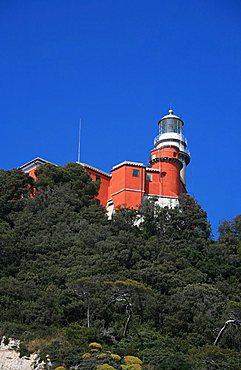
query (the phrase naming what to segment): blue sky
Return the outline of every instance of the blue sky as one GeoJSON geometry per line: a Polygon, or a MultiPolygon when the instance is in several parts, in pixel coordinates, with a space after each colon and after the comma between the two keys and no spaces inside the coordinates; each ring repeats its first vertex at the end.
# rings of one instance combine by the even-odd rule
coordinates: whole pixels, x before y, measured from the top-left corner
{"type": "Polygon", "coordinates": [[[188,189],[207,212],[215,234],[220,220],[231,218],[240,213],[241,197],[241,2],[237,0],[148,0],[34,0],[0,0],[0,118],[1,132],[0,167],[6,169],[17,167],[38,156],[60,165],[77,160],[78,120],[82,117],[81,160],[109,172],[111,167],[124,160],[129,160],[147,163],[150,151],[153,147],[153,140],[157,133],[157,122],[165,114],[171,105],[175,113],[182,116],[185,123],[184,128],[191,152],[191,161],[187,173],[188,189]]]}

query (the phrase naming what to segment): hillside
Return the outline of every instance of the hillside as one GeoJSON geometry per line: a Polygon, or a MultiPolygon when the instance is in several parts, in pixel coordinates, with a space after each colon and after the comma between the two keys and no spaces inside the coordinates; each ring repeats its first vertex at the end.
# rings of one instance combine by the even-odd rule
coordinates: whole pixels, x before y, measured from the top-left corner
{"type": "Polygon", "coordinates": [[[39,168],[37,182],[19,170],[5,171],[0,169],[0,303],[0,335],[13,336],[21,340],[20,350],[22,356],[38,351],[43,359],[49,354],[54,368],[63,365],[67,369],[131,369],[162,370],[214,369],[237,370],[241,369],[241,327],[238,322],[227,327],[216,346],[212,344],[227,319],[241,320],[241,215],[221,224],[217,242],[212,239],[206,212],[201,209],[196,200],[186,195],[181,196],[179,207],[175,209],[159,208],[150,202],[143,204],[139,212],[121,208],[109,222],[103,209],[95,199],[99,183],[92,182],[88,174],[77,164],[70,163],[62,168],[47,164],[39,168]],[[137,356],[143,364],[124,364],[124,356],[137,356]],[[96,345],[88,346],[92,342],[102,344],[102,350],[96,345]],[[142,219],[137,227],[136,219],[142,219]]]}

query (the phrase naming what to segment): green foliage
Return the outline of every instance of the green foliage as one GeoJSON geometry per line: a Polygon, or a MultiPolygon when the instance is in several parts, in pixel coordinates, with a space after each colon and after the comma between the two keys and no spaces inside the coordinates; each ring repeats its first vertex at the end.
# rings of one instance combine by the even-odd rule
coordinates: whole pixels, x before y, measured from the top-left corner
{"type": "Polygon", "coordinates": [[[241,334],[240,327],[230,326],[220,339],[218,346],[213,347],[214,340],[226,320],[233,319],[241,320],[240,278],[241,270],[241,215],[236,216],[232,221],[224,221],[220,226],[220,237],[216,242],[210,238],[210,227],[206,214],[192,197],[185,195],[180,198],[179,206],[174,209],[161,208],[150,202],[144,203],[139,212],[124,208],[118,210],[112,220],[108,221],[104,210],[95,199],[99,187],[82,168],[79,164],[72,163],[62,167],[44,165],[37,170],[38,180],[35,185],[33,179],[18,170],[0,172],[0,335],[14,336],[21,339],[21,355],[38,350],[44,360],[48,354],[55,367],[63,366],[68,370],[72,367],[86,370],[106,366],[119,370],[136,366],[145,370],[240,369],[240,356],[241,334]],[[138,357],[144,364],[126,364],[123,359],[126,355],[138,357]],[[90,343],[101,343],[103,349],[93,346],[89,348],[90,343]],[[32,197],[34,185],[37,195],[32,197]]]}
{"type": "Polygon", "coordinates": [[[205,369],[206,370],[224,370],[222,369],[229,370],[240,370],[241,364],[241,356],[239,352],[233,351],[229,349],[225,349],[208,345],[201,348],[191,350],[190,356],[192,359],[193,368],[199,370],[205,369]]]}
{"type": "Polygon", "coordinates": [[[166,332],[171,333],[176,336],[183,335],[182,333],[192,333],[194,332],[199,335],[203,335],[211,341],[215,339],[213,336],[213,331],[215,328],[215,323],[220,319],[220,315],[225,306],[223,303],[224,299],[222,293],[215,288],[207,284],[190,284],[184,287],[186,288],[177,289],[175,293],[171,295],[167,301],[165,310],[165,322],[166,332]]]}
{"type": "Polygon", "coordinates": [[[140,210],[142,216],[144,221],[141,226],[144,233],[147,237],[155,235],[167,241],[191,240],[196,239],[196,241],[202,239],[207,240],[210,235],[210,225],[207,220],[207,215],[193,198],[187,195],[183,195],[179,197],[179,204],[175,209],[163,208],[152,202],[148,201],[144,202],[140,210]]]}
{"type": "Polygon", "coordinates": [[[22,210],[28,201],[31,193],[34,182],[32,178],[20,170],[16,169],[9,171],[7,171],[0,169],[0,218],[7,221],[11,223],[11,215],[22,210]]]}
{"type": "Polygon", "coordinates": [[[62,167],[56,166],[51,164],[47,164],[38,168],[36,172],[37,178],[37,188],[42,190],[48,188],[48,187],[53,189],[56,185],[60,186],[64,184],[68,184],[70,188],[74,190],[78,193],[93,196],[97,195],[97,188],[95,183],[90,181],[90,177],[88,173],[77,163],[70,163],[62,167]]]}

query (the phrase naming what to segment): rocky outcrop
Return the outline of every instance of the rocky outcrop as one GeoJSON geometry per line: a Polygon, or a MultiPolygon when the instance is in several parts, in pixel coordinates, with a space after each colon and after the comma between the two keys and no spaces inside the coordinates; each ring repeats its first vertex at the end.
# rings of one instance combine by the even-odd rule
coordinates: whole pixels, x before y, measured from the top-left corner
{"type": "Polygon", "coordinates": [[[6,339],[8,338],[3,337],[0,346],[0,370],[33,370],[35,366],[35,362],[37,358],[37,354],[33,354],[29,357],[24,357],[20,358],[18,350],[19,346],[19,341],[13,338],[6,339]]]}

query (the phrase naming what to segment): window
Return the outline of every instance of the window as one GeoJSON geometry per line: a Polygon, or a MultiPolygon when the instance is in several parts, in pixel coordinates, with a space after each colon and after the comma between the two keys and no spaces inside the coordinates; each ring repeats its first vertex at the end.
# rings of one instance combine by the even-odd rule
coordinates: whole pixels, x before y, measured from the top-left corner
{"type": "Polygon", "coordinates": [[[173,157],[177,157],[177,153],[175,152],[173,152],[173,157]]]}
{"type": "Polygon", "coordinates": [[[132,172],[132,176],[135,177],[139,177],[140,171],[136,169],[133,169],[132,172]]]}
{"type": "Polygon", "coordinates": [[[152,175],[150,174],[146,174],[146,181],[151,182],[152,182],[152,175]]]}
{"type": "Polygon", "coordinates": [[[102,182],[101,181],[101,177],[98,175],[96,175],[96,181],[102,182]]]}
{"type": "Polygon", "coordinates": [[[161,171],[161,178],[165,177],[167,174],[167,173],[163,171],[162,173],[161,171]]]}

